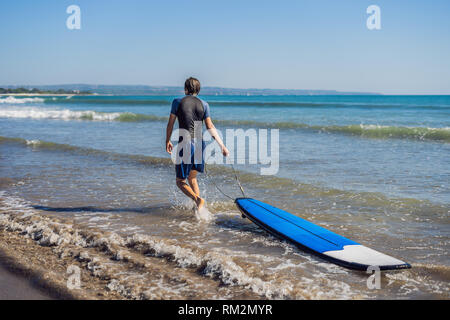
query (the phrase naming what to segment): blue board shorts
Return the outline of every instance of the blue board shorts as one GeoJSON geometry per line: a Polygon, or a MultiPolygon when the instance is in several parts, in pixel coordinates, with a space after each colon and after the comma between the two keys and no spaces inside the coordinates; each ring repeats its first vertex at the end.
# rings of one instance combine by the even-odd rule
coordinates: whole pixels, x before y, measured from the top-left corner
{"type": "MultiPolygon", "coordinates": [[[[176,177],[180,179],[186,179],[189,175],[192,170],[193,170],[204,173],[205,162],[204,155],[205,143],[206,142],[202,141],[202,154],[201,159],[197,159],[197,163],[195,163],[195,149],[196,145],[193,141],[189,144],[191,144],[191,160],[189,163],[185,163],[181,160],[181,164],[176,164],[175,167],[176,173],[176,177]]],[[[181,150],[179,154],[181,158],[183,155],[183,150],[181,150]]]]}

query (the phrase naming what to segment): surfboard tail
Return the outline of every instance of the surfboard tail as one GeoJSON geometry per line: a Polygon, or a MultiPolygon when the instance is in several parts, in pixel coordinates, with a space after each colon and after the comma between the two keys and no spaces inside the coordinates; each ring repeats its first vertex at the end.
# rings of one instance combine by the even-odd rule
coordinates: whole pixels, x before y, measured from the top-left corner
{"type": "Polygon", "coordinates": [[[350,245],[344,246],[342,250],[328,251],[322,253],[324,256],[351,264],[347,267],[354,269],[361,270],[367,270],[370,268],[379,268],[379,270],[395,270],[411,268],[411,265],[403,261],[377,251],[359,244],[357,245],[350,245]]]}

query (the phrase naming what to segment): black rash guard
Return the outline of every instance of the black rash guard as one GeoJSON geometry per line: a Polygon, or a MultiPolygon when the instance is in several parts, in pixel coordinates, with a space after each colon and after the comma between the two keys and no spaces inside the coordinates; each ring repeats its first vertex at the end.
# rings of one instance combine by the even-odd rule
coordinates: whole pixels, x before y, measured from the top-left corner
{"type": "Polygon", "coordinates": [[[191,139],[195,137],[194,134],[196,132],[199,137],[202,137],[202,128],[201,126],[204,120],[208,117],[210,117],[210,112],[208,103],[195,96],[189,95],[182,98],[174,99],[172,104],[171,113],[177,116],[179,128],[187,130],[191,134],[191,139]],[[195,124],[200,125],[200,129],[195,127],[195,124]],[[199,130],[198,132],[195,131],[199,130]]]}

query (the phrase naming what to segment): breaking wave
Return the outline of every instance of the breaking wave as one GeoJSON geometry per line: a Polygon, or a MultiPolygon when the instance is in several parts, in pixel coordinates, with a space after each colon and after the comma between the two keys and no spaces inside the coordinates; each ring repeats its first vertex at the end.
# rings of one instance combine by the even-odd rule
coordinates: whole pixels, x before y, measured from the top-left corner
{"type": "MultiPolygon", "coordinates": [[[[212,100],[205,96],[205,98],[211,106],[232,107],[243,107],[274,108],[278,107],[287,108],[291,107],[296,108],[311,108],[330,109],[341,108],[374,109],[419,109],[448,111],[450,107],[447,103],[428,105],[430,104],[411,104],[374,102],[360,102],[328,101],[324,102],[304,101],[283,101],[282,99],[278,101],[262,100],[261,101],[255,100],[238,100],[240,99],[226,101],[212,100]]],[[[83,96],[69,95],[64,97],[58,96],[37,97],[21,98],[10,96],[0,99],[0,103],[20,104],[27,103],[42,102],[46,104],[83,104],[104,105],[153,106],[170,106],[173,97],[169,96],[165,97],[133,96],[83,96]]]]}
{"type": "Polygon", "coordinates": [[[336,126],[331,126],[320,128],[316,126],[314,128],[328,132],[339,133],[344,133],[363,137],[376,138],[398,138],[422,140],[440,141],[441,142],[450,143],[450,127],[440,128],[414,127],[379,126],[381,125],[360,125],[336,126]]]}
{"type": "Polygon", "coordinates": [[[133,122],[148,121],[157,121],[164,120],[165,118],[152,115],[147,115],[124,112],[118,112],[110,113],[91,111],[90,110],[84,111],[75,111],[67,109],[59,110],[54,110],[31,107],[18,108],[6,108],[0,110],[0,118],[20,118],[43,119],[75,120],[111,121],[133,122]]]}
{"type": "Polygon", "coordinates": [[[33,103],[44,102],[44,99],[42,98],[18,98],[11,96],[9,96],[5,98],[0,98],[0,104],[18,104],[33,103]]]}
{"type": "Polygon", "coordinates": [[[141,164],[156,165],[165,165],[172,164],[171,159],[140,155],[125,154],[89,148],[75,146],[67,144],[63,144],[38,140],[28,140],[20,138],[13,138],[0,136],[0,143],[13,143],[32,147],[37,149],[53,151],[70,152],[83,155],[101,156],[112,160],[131,161],[141,164]]]}
{"type": "MultiPolygon", "coordinates": [[[[212,106],[235,107],[283,107],[306,108],[350,108],[373,109],[388,109],[405,108],[405,104],[370,103],[366,103],[334,101],[321,102],[277,101],[263,100],[265,101],[255,101],[241,100],[228,101],[212,100],[204,97],[208,102],[212,106]]],[[[103,96],[99,97],[81,96],[75,96],[69,100],[62,98],[50,98],[45,100],[45,103],[85,104],[118,105],[130,105],[134,106],[145,105],[170,105],[172,101],[171,97],[164,98],[164,97],[151,98],[144,96],[139,97],[121,96],[103,96]]],[[[442,105],[408,105],[407,108],[434,110],[440,110],[449,109],[449,105],[444,104],[442,105]]]]}
{"type": "MultiPolygon", "coordinates": [[[[217,123],[224,126],[232,126],[287,129],[307,130],[322,133],[336,133],[367,138],[388,139],[408,139],[424,141],[433,141],[446,143],[450,143],[450,127],[439,128],[417,127],[395,126],[385,126],[368,124],[350,125],[325,125],[321,126],[317,125],[311,125],[295,122],[261,122],[249,120],[216,120],[217,123]]],[[[75,120],[98,121],[141,122],[154,121],[167,121],[168,117],[163,117],[150,114],[140,114],[128,112],[112,112],[112,113],[92,111],[77,111],[66,109],[58,110],[54,110],[32,107],[25,107],[21,108],[6,108],[0,109],[0,118],[20,118],[43,119],[75,120]]]]}

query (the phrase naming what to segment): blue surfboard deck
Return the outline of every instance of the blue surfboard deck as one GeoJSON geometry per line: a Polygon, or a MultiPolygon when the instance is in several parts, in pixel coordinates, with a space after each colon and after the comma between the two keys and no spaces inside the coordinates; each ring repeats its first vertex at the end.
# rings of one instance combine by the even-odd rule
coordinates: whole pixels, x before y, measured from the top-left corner
{"type": "Polygon", "coordinates": [[[234,201],[243,215],[256,224],[273,235],[284,240],[288,240],[305,251],[312,253],[338,265],[352,269],[361,270],[366,270],[370,267],[377,267],[381,270],[390,270],[410,268],[411,266],[407,263],[369,248],[292,214],[263,202],[250,198],[238,198],[234,201]]]}

